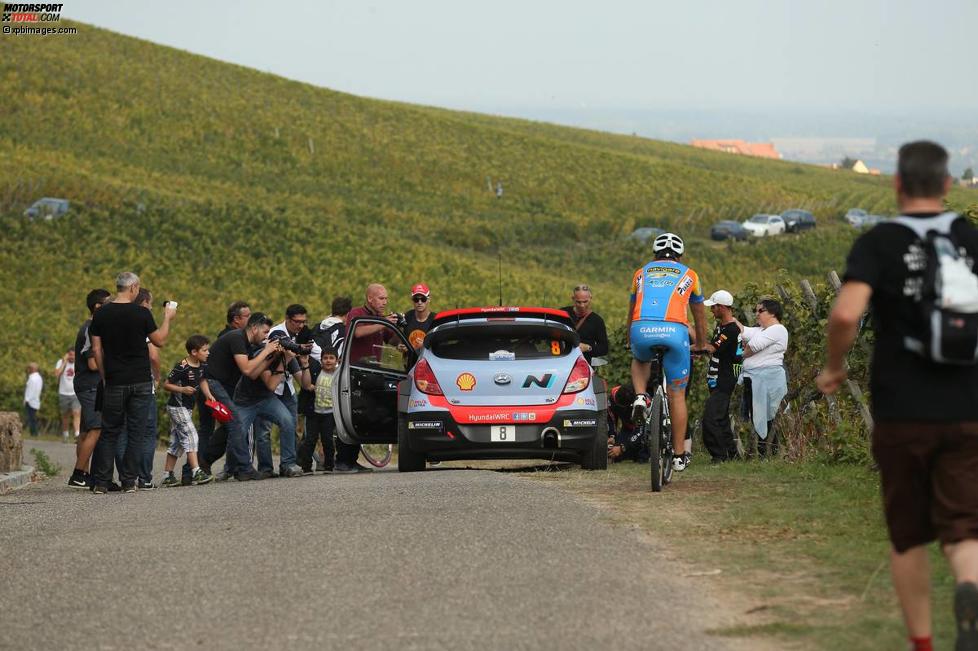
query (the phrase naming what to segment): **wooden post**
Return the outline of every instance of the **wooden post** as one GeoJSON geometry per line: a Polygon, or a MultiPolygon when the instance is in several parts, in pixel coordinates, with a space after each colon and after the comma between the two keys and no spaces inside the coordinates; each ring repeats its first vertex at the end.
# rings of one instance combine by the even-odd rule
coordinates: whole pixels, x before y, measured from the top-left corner
{"type": "Polygon", "coordinates": [[[0,412],[0,473],[9,473],[21,470],[23,450],[21,424],[19,414],[14,412],[0,412]]]}
{"type": "MultiPolygon", "coordinates": [[[[851,378],[847,378],[846,385],[850,393],[860,406],[860,410],[864,423],[870,432],[874,429],[874,421],[865,396],[857,384],[851,378]]],[[[830,285],[837,294],[841,288],[842,283],[836,271],[832,270],[827,273],[827,279],[830,285]]],[[[848,372],[849,366],[847,360],[844,366],[848,372]]],[[[859,343],[865,349],[866,345],[864,341],[859,343]]]]}
{"type": "Polygon", "coordinates": [[[312,138],[308,138],[308,145],[310,153],[310,154],[314,154],[315,153],[314,144],[312,138]]]}

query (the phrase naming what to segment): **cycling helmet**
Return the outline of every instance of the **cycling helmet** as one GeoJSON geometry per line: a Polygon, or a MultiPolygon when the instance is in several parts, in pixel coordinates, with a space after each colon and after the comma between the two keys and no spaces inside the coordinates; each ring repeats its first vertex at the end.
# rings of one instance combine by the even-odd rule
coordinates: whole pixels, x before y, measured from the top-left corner
{"type": "Polygon", "coordinates": [[[683,255],[684,251],[684,242],[679,236],[671,232],[667,232],[656,237],[653,243],[653,251],[656,258],[665,257],[679,257],[683,255]]]}

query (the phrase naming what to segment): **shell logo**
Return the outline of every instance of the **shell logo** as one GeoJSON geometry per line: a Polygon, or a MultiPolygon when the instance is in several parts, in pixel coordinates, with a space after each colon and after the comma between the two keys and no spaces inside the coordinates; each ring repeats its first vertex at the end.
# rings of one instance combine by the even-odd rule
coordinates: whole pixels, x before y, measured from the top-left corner
{"type": "Polygon", "coordinates": [[[461,391],[472,391],[476,384],[476,380],[475,376],[467,372],[459,375],[456,380],[456,384],[461,391]]]}

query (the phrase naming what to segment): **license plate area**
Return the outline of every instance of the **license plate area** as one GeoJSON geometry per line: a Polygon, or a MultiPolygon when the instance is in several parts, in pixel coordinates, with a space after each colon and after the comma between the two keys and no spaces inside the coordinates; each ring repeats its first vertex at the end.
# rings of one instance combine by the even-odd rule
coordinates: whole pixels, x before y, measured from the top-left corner
{"type": "Polygon", "coordinates": [[[509,424],[505,425],[494,425],[490,426],[490,442],[495,443],[513,443],[517,441],[517,430],[519,429],[516,425],[509,424]]]}

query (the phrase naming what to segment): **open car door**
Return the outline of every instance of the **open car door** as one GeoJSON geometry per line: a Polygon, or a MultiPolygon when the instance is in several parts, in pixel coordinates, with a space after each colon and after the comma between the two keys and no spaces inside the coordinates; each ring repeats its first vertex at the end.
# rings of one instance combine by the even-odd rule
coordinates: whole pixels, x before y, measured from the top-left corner
{"type": "Polygon", "coordinates": [[[406,379],[417,358],[416,354],[408,341],[396,327],[385,319],[374,317],[355,318],[349,325],[333,387],[333,401],[337,435],[347,444],[397,443],[397,403],[399,382],[406,379]],[[353,334],[358,326],[380,324],[383,343],[375,343],[367,347],[355,345],[353,334]]]}

